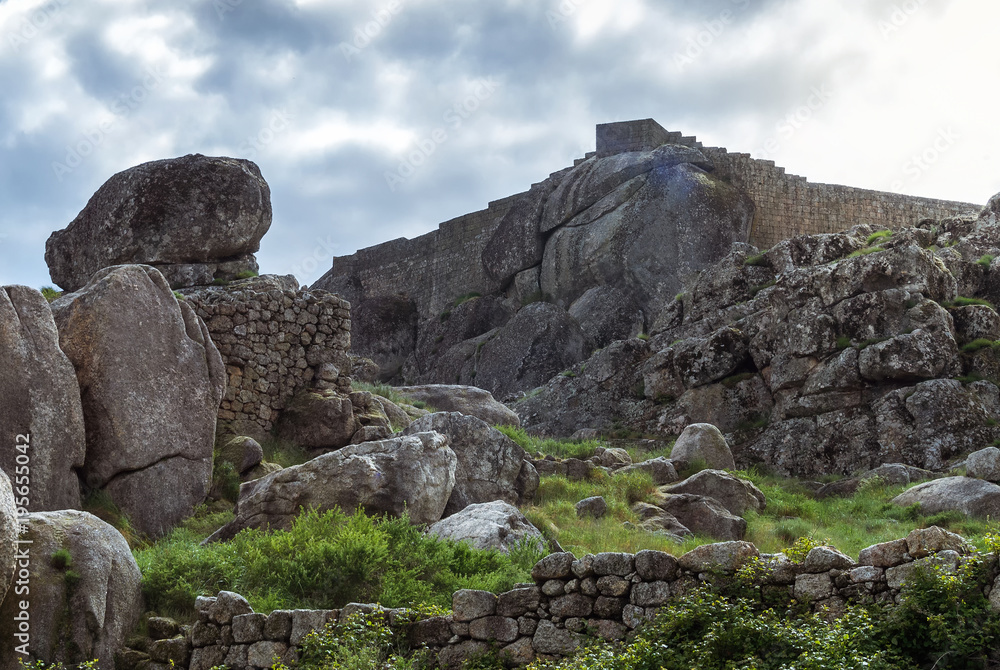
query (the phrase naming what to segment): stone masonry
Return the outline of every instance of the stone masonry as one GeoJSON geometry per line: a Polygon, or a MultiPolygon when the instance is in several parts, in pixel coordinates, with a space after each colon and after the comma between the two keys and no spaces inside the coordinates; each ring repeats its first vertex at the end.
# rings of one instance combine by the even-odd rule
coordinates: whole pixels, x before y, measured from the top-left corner
{"type": "MultiPolygon", "coordinates": [[[[425,647],[437,652],[441,667],[456,668],[468,657],[494,646],[515,665],[524,665],[538,657],[553,658],[571,655],[591,635],[614,641],[623,640],[670,602],[706,582],[725,584],[744,566],[751,566],[744,579],[761,591],[761,596],[776,601],[794,599],[827,616],[839,616],[848,604],[898,603],[904,584],[918,569],[954,572],[972,550],[961,537],[937,527],[914,530],[907,537],[862,549],[857,561],[828,546],[816,547],[794,562],[783,554],[763,555],[749,542],[727,542],[703,545],[677,558],[662,551],[643,550],[637,553],[603,553],[576,558],[572,553],[552,553],[538,562],[532,571],[533,581],[498,595],[486,591],[462,590],[453,593],[452,614],[415,621],[412,613],[404,609],[384,610],[374,605],[350,604],[342,609],[275,611],[268,615],[253,612],[243,597],[226,591],[213,598],[198,598],[199,623],[166,639],[153,641],[147,646],[150,658],[149,670],[165,670],[171,666],[201,670],[224,664],[234,670],[271,667],[276,659],[291,664],[298,659],[300,643],[310,631],[345,622],[351,615],[377,612],[415,648],[425,647]]],[[[993,607],[1000,608],[999,580],[986,588],[993,607]]]]}
{"type": "MultiPolygon", "coordinates": [[[[756,213],[748,242],[763,249],[796,235],[839,232],[859,223],[893,229],[927,218],[935,219],[978,214],[980,205],[931,199],[830,184],[812,183],[775,165],[773,161],[755,159],[745,153],[731,153],[725,148],[705,147],[693,137],[667,131],[652,119],[597,125],[597,150],[576,161],[576,165],[594,156],[603,157],[629,151],[647,151],[668,142],[698,148],[715,164],[715,174],[744,189],[755,203],[756,213]]],[[[503,289],[489,278],[478,259],[512,203],[526,194],[519,194],[489,203],[489,208],[444,222],[436,230],[411,240],[402,238],[357,251],[352,255],[333,258],[333,267],[316,285],[350,296],[349,278],[358,278],[365,296],[390,296],[404,293],[414,300],[422,317],[437,316],[459,297],[473,291],[487,295],[503,289]]]]}
{"type": "Polygon", "coordinates": [[[261,277],[228,285],[188,289],[182,292],[208,327],[212,339],[222,356],[228,373],[226,392],[219,411],[219,421],[230,423],[237,431],[246,434],[263,434],[269,432],[286,403],[297,390],[321,380],[349,394],[351,365],[347,353],[350,347],[350,305],[338,296],[322,291],[299,289],[292,278],[261,277]]]}

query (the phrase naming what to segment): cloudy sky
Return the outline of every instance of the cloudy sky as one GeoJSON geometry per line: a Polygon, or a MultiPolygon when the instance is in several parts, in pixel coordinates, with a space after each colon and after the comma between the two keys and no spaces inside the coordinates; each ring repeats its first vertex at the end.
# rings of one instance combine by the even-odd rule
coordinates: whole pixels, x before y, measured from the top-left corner
{"type": "Polygon", "coordinates": [[[158,0],[0,0],[0,198],[0,284],[50,285],[43,257],[45,238],[70,222],[100,185],[114,173],[145,161],[194,153],[251,158],[271,185],[274,222],[257,256],[263,272],[294,273],[303,284],[319,278],[335,256],[390,239],[420,235],[447,219],[485,207],[489,201],[521,191],[593,149],[596,123],[649,117],[710,144],[767,158],[811,180],[981,203],[1000,190],[1000,125],[996,121],[1000,52],[987,36],[1000,22],[1000,3],[934,0],[700,0],[158,0]]]}

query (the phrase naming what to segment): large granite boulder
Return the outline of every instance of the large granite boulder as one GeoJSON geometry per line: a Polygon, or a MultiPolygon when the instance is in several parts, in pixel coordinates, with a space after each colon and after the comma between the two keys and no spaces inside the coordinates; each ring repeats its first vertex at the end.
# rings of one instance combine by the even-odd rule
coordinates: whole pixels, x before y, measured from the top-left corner
{"type": "Polygon", "coordinates": [[[335,449],[348,445],[359,426],[355,418],[353,405],[350,398],[331,389],[305,389],[294,396],[282,412],[276,427],[276,436],[281,439],[290,441],[306,449],[314,450],[323,449],[335,449]]]}
{"type": "Polygon", "coordinates": [[[102,269],[78,292],[65,295],[51,305],[62,348],[75,368],[81,393],[86,429],[87,457],[83,472],[88,488],[105,490],[138,530],[155,538],[186,517],[204,500],[210,488],[217,413],[227,381],[221,357],[204,324],[184,301],[177,301],[163,276],[151,266],[129,265],[102,269]]]}
{"type": "Polygon", "coordinates": [[[491,425],[510,425],[518,427],[520,423],[518,416],[504,404],[496,400],[490,392],[473,386],[438,384],[400,387],[395,390],[413,401],[422,402],[439,411],[448,412],[456,412],[475,417],[491,425]]]}
{"type": "Polygon", "coordinates": [[[685,428],[675,443],[671,453],[671,461],[690,464],[700,461],[709,467],[721,470],[729,470],[736,469],[732,453],[724,436],[718,428],[710,424],[691,424],[685,428]]]}
{"type": "Polygon", "coordinates": [[[677,494],[681,493],[701,495],[713,498],[734,515],[741,516],[748,510],[760,511],[766,507],[766,497],[752,482],[734,476],[724,471],[708,469],[699,472],[678,483],[662,487],[660,491],[666,494],[677,494]]]}
{"type": "Polygon", "coordinates": [[[440,538],[466,542],[476,549],[491,549],[508,553],[513,546],[529,541],[543,551],[547,548],[547,542],[541,532],[515,507],[503,501],[499,501],[473,504],[469,505],[459,512],[437,522],[428,527],[427,532],[440,538]]]}
{"type": "Polygon", "coordinates": [[[215,278],[231,279],[241,272],[258,270],[253,255],[272,220],[269,188],[256,165],[248,160],[194,155],[145,163],[113,175],[95,194],[67,228],[52,234],[46,244],[45,258],[54,282],[69,292],[81,288],[99,269],[120,264],[140,263],[157,266],[174,288],[212,283],[215,278]]]}
{"type": "Polygon", "coordinates": [[[537,473],[534,479],[534,487],[524,491],[521,476],[522,470],[535,468],[525,460],[525,451],[512,440],[480,419],[455,412],[439,412],[419,418],[403,431],[403,435],[413,435],[433,431],[447,436],[449,445],[456,455],[455,483],[443,515],[449,516],[463,510],[470,504],[497,501],[519,504],[530,500],[537,485],[537,473]]]}
{"type": "Polygon", "coordinates": [[[0,648],[0,670],[18,670],[20,660],[43,660],[49,663],[60,662],[67,665],[98,659],[101,670],[113,670],[115,652],[121,648],[138,623],[143,607],[140,585],[141,574],[127,542],[117,530],[89,513],[65,510],[28,514],[23,520],[28,532],[21,538],[32,543],[23,545],[29,554],[29,594],[18,594],[11,589],[0,606],[0,636],[5,642],[0,648]],[[19,636],[19,622],[24,620],[26,610],[30,619],[29,640],[19,636]],[[18,650],[29,651],[28,657],[21,655],[18,650]]]}
{"type": "Polygon", "coordinates": [[[482,346],[476,370],[476,384],[502,400],[540,385],[584,359],[588,351],[585,336],[579,325],[564,309],[546,302],[538,302],[524,307],[482,346]]]}
{"type": "Polygon", "coordinates": [[[27,508],[32,511],[79,508],[81,502],[78,472],[83,467],[86,447],[80,391],[73,365],[59,347],[59,336],[47,301],[38,291],[24,286],[0,287],[0,438],[6,446],[0,450],[0,468],[14,478],[17,466],[22,466],[21,477],[31,483],[27,508]]]}
{"type": "Polygon", "coordinates": [[[984,519],[989,518],[1000,518],[1000,486],[983,480],[966,477],[947,477],[916,485],[894,498],[893,503],[902,506],[908,506],[919,502],[922,514],[932,515],[948,511],[957,511],[966,515],[984,519]]]}
{"type": "Polygon", "coordinates": [[[567,307],[589,289],[601,285],[614,286],[631,294],[645,313],[656,314],[682,289],[682,280],[723,257],[732,243],[746,241],[755,205],[745,193],[706,172],[696,150],[669,145],[648,153],[628,153],[603,159],[593,158],[581,165],[563,181],[547,203],[543,228],[554,230],[547,241],[541,266],[541,291],[567,307]],[[627,180],[633,172],[649,167],[653,168],[627,180]],[[617,187],[606,191],[604,187],[617,183],[617,187]]]}
{"type": "Polygon", "coordinates": [[[688,493],[667,494],[666,499],[658,504],[661,509],[673,516],[685,527],[694,533],[708,536],[716,539],[729,541],[742,540],[746,533],[747,523],[744,519],[732,513],[718,501],[711,497],[688,493]]]}
{"type": "Polygon", "coordinates": [[[19,528],[15,499],[10,479],[0,470],[0,602],[2,602],[4,595],[13,581],[16,567],[16,542],[18,538],[19,528]]]}
{"type": "Polygon", "coordinates": [[[591,288],[569,306],[568,312],[580,325],[593,348],[603,348],[618,340],[625,340],[642,334],[645,329],[645,319],[642,309],[630,294],[613,286],[603,285],[591,288]]]}
{"type": "Polygon", "coordinates": [[[409,515],[409,519],[416,524],[434,523],[442,517],[454,487],[457,457],[448,444],[448,438],[438,433],[423,432],[380,441],[352,445],[244,484],[241,488],[235,511],[235,519],[211,536],[208,541],[226,541],[245,528],[287,529],[302,509],[313,508],[323,511],[337,507],[349,514],[360,507],[371,514],[409,515]]]}

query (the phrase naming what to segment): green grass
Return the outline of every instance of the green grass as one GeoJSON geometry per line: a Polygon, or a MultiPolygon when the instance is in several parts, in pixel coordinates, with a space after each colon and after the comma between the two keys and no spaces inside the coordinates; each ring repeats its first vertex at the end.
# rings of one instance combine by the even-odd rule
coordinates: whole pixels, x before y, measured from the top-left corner
{"type": "Polygon", "coordinates": [[[220,590],[233,590],[246,597],[255,611],[265,613],[278,609],[338,608],[350,602],[377,602],[387,607],[429,605],[449,609],[453,592],[464,587],[500,592],[530,578],[530,569],[542,555],[536,548],[526,544],[512,550],[509,556],[498,552],[473,550],[469,546],[426,536],[406,518],[370,517],[359,511],[348,516],[335,509],[327,512],[308,511],[297,518],[289,531],[244,530],[229,542],[200,546],[203,535],[183,526],[152,546],[134,552],[143,576],[142,587],[148,609],[189,622],[195,618],[194,600],[197,595],[214,595],[220,590]]]}
{"type": "Polygon", "coordinates": [[[397,391],[392,386],[381,383],[370,383],[358,381],[352,381],[352,390],[360,392],[368,392],[387,399],[397,405],[404,404],[413,404],[412,400],[397,391]]]}
{"type": "Polygon", "coordinates": [[[961,346],[961,351],[965,353],[974,353],[982,349],[989,348],[1000,349],[1000,341],[995,341],[984,338],[978,338],[961,346]]]}
{"type": "Polygon", "coordinates": [[[757,286],[752,287],[750,291],[750,298],[752,299],[756,297],[760,292],[768,288],[772,287],[776,284],[776,280],[773,280],[757,286]]]}
{"type": "Polygon", "coordinates": [[[945,308],[950,308],[970,306],[976,305],[989,307],[995,310],[995,306],[988,300],[961,296],[958,296],[952,301],[941,303],[945,308]]]}
{"type": "Polygon", "coordinates": [[[994,260],[994,256],[989,254],[985,254],[976,261],[977,265],[984,267],[989,268],[993,260],[994,260]]]}
{"type": "Polygon", "coordinates": [[[478,292],[471,292],[460,296],[453,301],[453,306],[457,307],[464,303],[474,299],[482,297],[482,294],[478,292]]]}
{"type": "Polygon", "coordinates": [[[749,256],[744,260],[743,265],[746,266],[768,266],[770,265],[766,257],[766,252],[764,253],[749,256]]]}
{"type": "Polygon", "coordinates": [[[855,258],[878,252],[885,250],[880,247],[868,247],[854,251],[847,256],[847,258],[855,258]]]}
{"type": "Polygon", "coordinates": [[[250,270],[242,271],[235,275],[235,280],[243,280],[258,277],[259,273],[255,271],[250,270]]]}
{"type": "Polygon", "coordinates": [[[260,441],[264,456],[263,460],[268,462],[275,463],[283,467],[289,467],[307,462],[313,457],[304,448],[293,442],[277,438],[273,436],[260,441]]]}
{"type": "Polygon", "coordinates": [[[528,434],[524,429],[511,426],[499,425],[494,427],[510,438],[529,454],[533,456],[538,453],[555,456],[559,458],[578,458],[584,460],[593,456],[597,447],[605,445],[599,440],[578,441],[536,437],[528,434]]]}
{"type": "Polygon", "coordinates": [[[523,510],[528,519],[548,537],[556,539],[564,549],[578,556],[606,551],[634,552],[644,549],[657,549],[679,555],[688,549],[713,540],[706,538],[696,538],[679,546],[663,536],[636,529],[629,529],[623,526],[626,521],[637,525],[640,521],[630,508],[637,501],[651,501],[656,488],[648,474],[639,471],[611,477],[598,470],[596,476],[589,481],[571,481],[561,476],[542,476],[532,507],[523,510]],[[575,504],[586,497],[603,496],[608,505],[607,514],[601,519],[577,518],[575,504]]]}
{"type": "Polygon", "coordinates": [[[870,235],[866,240],[866,246],[870,247],[888,240],[893,235],[893,231],[889,230],[881,230],[870,235]]]}

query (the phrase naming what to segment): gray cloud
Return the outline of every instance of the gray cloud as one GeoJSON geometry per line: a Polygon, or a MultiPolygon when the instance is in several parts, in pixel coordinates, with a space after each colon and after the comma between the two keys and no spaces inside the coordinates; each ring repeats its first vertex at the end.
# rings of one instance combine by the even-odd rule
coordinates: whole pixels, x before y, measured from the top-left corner
{"type": "MultiPolygon", "coordinates": [[[[848,8],[804,0],[621,1],[613,6],[593,0],[477,2],[398,0],[398,11],[373,15],[390,1],[192,0],[172,3],[91,1],[67,3],[24,44],[0,43],[0,85],[5,90],[0,139],[0,283],[49,284],[42,254],[47,234],[66,225],[111,174],[142,161],[197,152],[252,157],[272,186],[275,222],[258,255],[264,271],[297,273],[301,281],[314,281],[329,265],[331,256],[401,236],[414,236],[529,186],[593,148],[594,123],[646,117],[741,151],[755,151],[816,87],[827,85],[837,93],[773,158],[808,176],[821,171],[858,186],[887,187],[908,154],[924,140],[913,120],[915,66],[932,28],[938,41],[963,48],[960,10],[923,5],[887,39],[878,29],[892,11],[874,0],[848,8]],[[879,149],[884,163],[859,158],[862,140],[894,113],[909,123],[879,149]],[[399,171],[430,139],[434,149],[391,191],[385,174],[399,171]],[[81,149],[88,151],[67,174],[53,168],[81,149]],[[818,151],[833,133],[844,149],[818,151]],[[487,96],[474,97],[484,81],[497,88],[487,96]],[[677,63],[694,40],[692,63],[677,63]],[[142,90],[152,68],[158,81],[142,90]],[[437,129],[446,131],[446,141],[433,140],[437,129]]],[[[993,184],[986,169],[974,185],[941,169],[929,172],[913,187],[985,200],[993,184]]],[[[10,0],[0,4],[0,37],[17,33],[37,2],[10,0]]],[[[996,60],[975,62],[959,50],[950,65],[972,78],[995,70],[996,60]]],[[[993,138],[988,121],[966,113],[963,133],[993,138]]],[[[973,150],[980,164],[982,151],[967,143],[953,149],[956,162],[973,150]]],[[[926,113],[930,133],[943,112],[926,113]]],[[[934,80],[946,89],[951,85],[940,72],[934,80]]]]}

